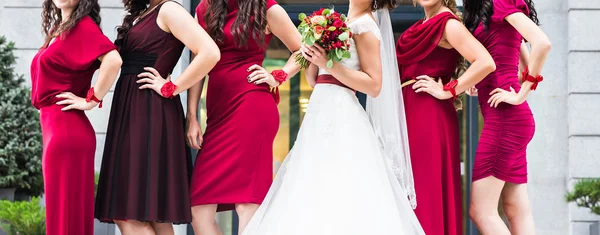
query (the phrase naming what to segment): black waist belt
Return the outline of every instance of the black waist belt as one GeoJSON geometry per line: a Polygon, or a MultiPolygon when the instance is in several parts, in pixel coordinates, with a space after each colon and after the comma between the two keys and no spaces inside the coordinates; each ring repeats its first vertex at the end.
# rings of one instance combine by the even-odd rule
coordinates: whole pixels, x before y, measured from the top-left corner
{"type": "Polygon", "coordinates": [[[137,53],[126,53],[121,55],[123,62],[121,69],[121,74],[139,74],[145,72],[144,67],[154,67],[157,57],[155,54],[137,53]]]}

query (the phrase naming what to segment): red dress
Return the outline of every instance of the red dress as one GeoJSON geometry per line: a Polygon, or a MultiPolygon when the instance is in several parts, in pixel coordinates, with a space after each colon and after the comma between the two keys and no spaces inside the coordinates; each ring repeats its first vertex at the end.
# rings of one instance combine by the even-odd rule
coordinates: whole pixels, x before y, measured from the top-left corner
{"type": "Polygon", "coordinates": [[[185,119],[180,97],[176,96],[171,99],[165,98],[150,89],[139,90],[140,84],[136,83],[138,74],[144,71],[144,67],[154,67],[164,78],[172,72],[179,59],[185,45],[173,35],[162,30],[156,22],[160,10],[163,5],[159,5],[156,9],[140,20],[129,31],[120,45],[120,52],[123,62],[120,76],[115,88],[108,125],[96,200],[96,208],[95,217],[104,222],[113,222],[113,220],[132,220],[167,223],[182,224],[191,222],[191,215],[189,195],[189,178],[191,171],[191,153],[185,142],[185,119]]]}
{"type": "MultiPolygon", "coordinates": [[[[462,235],[462,208],[460,160],[459,130],[457,114],[451,100],[439,100],[426,93],[416,93],[410,84],[402,89],[407,120],[409,144],[418,206],[415,212],[426,234],[431,235],[462,235]]],[[[397,55],[402,83],[421,75],[427,75],[434,78],[442,78],[444,83],[449,82],[457,66],[459,55],[456,50],[440,48],[438,44],[442,37],[447,20],[457,18],[448,11],[437,15],[425,22],[421,19],[403,33],[397,43],[397,55]]]]}
{"type": "MultiPolygon", "coordinates": [[[[221,59],[209,74],[206,103],[207,115],[207,126],[204,135],[203,147],[197,156],[193,171],[190,190],[192,206],[211,204],[218,204],[218,211],[233,210],[235,204],[248,203],[261,204],[272,182],[273,143],[279,126],[279,114],[275,100],[267,84],[255,85],[247,82],[248,73],[247,69],[254,64],[261,65],[264,59],[265,52],[272,35],[265,35],[265,44],[256,41],[250,36],[245,48],[236,46],[235,41],[231,33],[231,27],[238,13],[238,5],[237,0],[228,0],[228,12],[224,29],[224,41],[218,44],[221,54],[221,59]]],[[[202,1],[196,9],[199,23],[202,27],[207,28],[203,16],[205,15],[208,1],[202,1]]],[[[275,0],[266,0],[267,9],[276,4],[275,0]]]]}
{"type": "Polygon", "coordinates": [[[71,92],[80,97],[86,97],[87,92],[90,87],[93,74],[100,66],[99,57],[115,49],[115,47],[90,17],[85,16],[65,35],[58,36],[51,45],[41,48],[32,60],[31,69],[32,91],[31,96],[33,105],[41,111],[41,121],[43,140],[43,153],[42,162],[46,207],[46,235],[70,235],[93,234],[94,188],[94,160],[96,143],[95,132],[84,112],[79,110],[61,111],[64,106],[54,104],[60,100],[54,96],[64,92],[71,92]]]}
{"type": "Polygon", "coordinates": [[[527,183],[527,168],[526,149],[535,132],[535,124],[532,112],[526,102],[516,106],[505,103],[501,103],[497,108],[490,107],[487,101],[490,97],[489,93],[496,88],[501,88],[505,90],[510,90],[511,85],[517,93],[521,88],[518,77],[518,67],[522,37],[518,31],[504,19],[509,15],[520,12],[528,15],[529,11],[526,4],[523,0],[494,0],[493,5],[493,14],[490,20],[489,30],[485,30],[482,23],[475,31],[474,35],[487,49],[496,63],[496,71],[487,76],[484,80],[477,85],[479,103],[484,120],[484,124],[477,151],[473,171],[473,181],[492,176],[504,181],[514,183],[527,183]]]}

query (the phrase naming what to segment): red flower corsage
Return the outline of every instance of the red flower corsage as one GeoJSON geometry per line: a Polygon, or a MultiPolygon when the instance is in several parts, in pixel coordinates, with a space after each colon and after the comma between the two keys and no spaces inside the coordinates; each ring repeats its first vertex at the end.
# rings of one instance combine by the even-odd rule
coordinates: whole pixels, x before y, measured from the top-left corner
{"type": "Polygon", "coordinates": [[[543,81],[543,76],[541,75],[535,76],[535,77],[530,75],[528,65],[522,73],[522,80],[524,81],[528,81],[533,83],[531,87],[531,90],[536,90],[539,83],[543,81]]]}
{"type": "Polygon", "coordinates": [[[168,98],[173,98],[173,94],[178,86],[175,85],[170,81],[166,83],[161,87],[161,93],[163,97],[168,98]]]}
{"type": "Polygon", "coordinates": [[[99,103],[99,108],[102,108],[102,100],[100,100],[95,96],[94,89],[92,86],[88,91],[85,99],[88,103],[92,101],[99,103]]]}
{"type": "MultiPolygon", "coordinates": [[[[287,79],[288,75],[285,71],[281,70],[275,70],[271,72],[271,74],[275,80],[279,82],[279,85],[283,84],[287,79]]],[[[279,88],[277,87],[273,88],[272,87],[271,93],[272,91],[276,104],[279,104],[280,100],[279,88]]]]}
{"type": "Polygon", "coordinates": [[[457,99],[456,89],[455,89],[458,84],[458,80],[453,80],[444,85],[443,89],[444,91],[448,91],[452,94],[453,98],[453,100],[457,99]]]}

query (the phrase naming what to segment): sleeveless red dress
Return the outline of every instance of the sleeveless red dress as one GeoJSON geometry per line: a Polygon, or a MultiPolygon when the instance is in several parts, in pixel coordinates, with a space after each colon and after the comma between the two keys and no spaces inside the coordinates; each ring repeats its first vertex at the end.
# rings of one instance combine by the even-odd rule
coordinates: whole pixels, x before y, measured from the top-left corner
{"type": "Polygon", "coordinates": [[[94,161],[96,146],[96,139],[95,132],[84,111],[78,110],[61,111],[65,106],[55,105],[60,99],[55,96],[63,92],[71,92],[80,97],[86,97],[87,92],[91,85],[93,74],[100,67],[99,57],[115,49],[112,43],[89,16],[85,16],[65,35],[58,36],[52,44],[41,48],[32,60],[31,67],[32,90],[31,95],[32,103],[41,113],[40,119],[42,128],[43,146],[42,166],[44,182],[44,190],[46,205],[46,235],[70,235],[93,234],[94,192],[94,161]]]}
{"type": "MultiPolygon", "coordinates": [[[[246,81],[250,73],[246,70],[254,64],[262,65],[266,48],[273,35],[265,35],[265,44],[256,41],[249,37],[246,47],[237,47],[231,32],[231,27],[236,18],[238,11],[238,5],[237,0],[228,0],[228,12],[224,29],[224,41],[218,44],[221,54],[221,59],[209,74],[206,102],[207,116],[207,124],[204,136],[203,148],[199,152],[195,162],[190,188],[191,194],[192,206],[211,204],[218,204],[218,211],[233,210],[235,204],[248,203],[261,204],[271,185],[273,174],[273,144],[279,125],[279,115],[275,99],[267,84],[255,85],[246,81]]],[[[207,1],[202,1],[196,9],[196,13],[200,25],[205,28],[204,16],[207,9],[207,1]]],[[[274,0],[266,0],[267,8],[277,4],[274,0]]]]}
{"type": "MultiPolygon", "coordinates": [[[[426,234],[431,235],[462,235],[462,209],[459,132],[458,118],[451,99],[445,100],[439,100],[426,93],[416,93],[410,84],[402,89],[407,120],[409,144],[417,199],[417,206],[415,212],[426,234]]],[[[457,66],[459,54],[456,50],[440,48],[438,44],[443,35],[446,23],[450,19],[458,19],[448,11],[437,15],[425,22],[421,20],[417,22],[402,34],[397,43],[397,55],[402,83],[414,79],[418,76],[425,75],[435,78],[442,78],[444,83],[449,82],[457,66]]]]}
{"type": "Polygon", "coordinates": [[[511,85],[517,93],[521,88],[518,77],[518,69],[522,37],[518,31],[504,19],[509,15],[520,12],[528,15],[529,11],[526,4],[523,0],[493,0],[493,14],[490,20],[489,30],[485,30],[482,23],[475,31],[474,35],[487,49],[496,63],[496,71],[487,76],[483,81],[476,85],[479,94],[478,98],[484,120],[484,124],[477,150],[473,171],[473,181],[492,176],[504,181],[512,183],[527,183],[527,167],[526,152],[527,146],[533,137],[535,130],[535,124],[532,112],[527,102],[516,106],[505,103],[501,103],[497,108],[490,107],[487,101],[490,97],[489,93],[496,88],[501,88],[505,90],[510,90],[511,85]]]}
{"type": "Polygon", "coordinates": [[[156,22],[160,9],[164,5],[160,5],[131,28],[120,45],[120,52],[123,62],[121,73],[115,88],[109,120],[96,199],[95,217],[104,222],[113,222],[113,220],[132,220],[180,224],[192,222],[189,195],[189,178],[191,171],[191,153],[185,142],[185,117],[179,95],[169,99],[161,96],[151,89],[139,90],[140,84],[136,83],[138,74],[144,71],[143,67],[154,67],[164,77],[171,73],[183,52],[184,46],[173,34],[163,31],[156,22]]]}

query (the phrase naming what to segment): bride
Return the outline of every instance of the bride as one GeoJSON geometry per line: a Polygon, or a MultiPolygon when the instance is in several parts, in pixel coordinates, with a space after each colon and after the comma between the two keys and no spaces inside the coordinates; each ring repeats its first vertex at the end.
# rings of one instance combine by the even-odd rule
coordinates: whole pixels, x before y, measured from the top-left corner
{"type": "Polygon", "coordinates": [[[388,8],[396,6],[395,0],[350,0],[347,24],[354,34],[350,42],[351,58],[335,64],[331,69],[327,69],[325,51],[318,47],[302,47],[302,53],[312,64],[307,70],[307,80],[314,90],[295,144],[282,165],[266,197],[242,234],[247,235],[331,235],[336,234],[353,235],[388,234],[401,235],[424,234],[413,211],[416,204],[408,148],[404,113],[394,46],[394,40],[388,8]],[[362,108],[355,95],[354,89],[369,95],[367,112],[362,108]]]}

